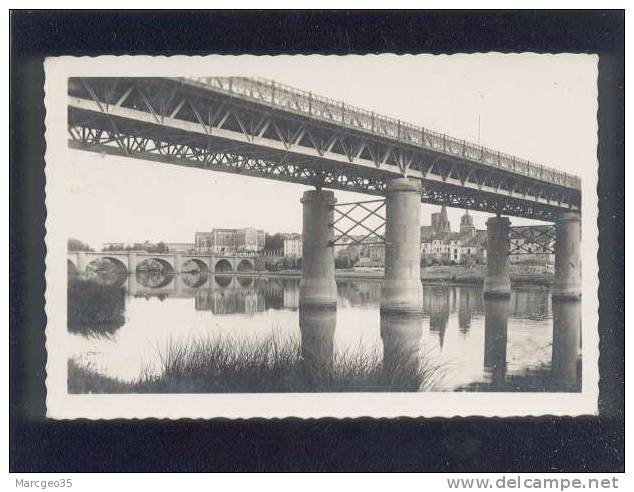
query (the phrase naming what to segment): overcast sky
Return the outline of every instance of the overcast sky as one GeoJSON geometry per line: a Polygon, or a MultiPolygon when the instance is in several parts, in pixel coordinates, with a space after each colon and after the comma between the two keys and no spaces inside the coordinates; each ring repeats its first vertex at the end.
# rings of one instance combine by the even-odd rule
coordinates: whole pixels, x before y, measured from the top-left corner
{"type": "MultiPolygon", "coordinates": [[[[201,75],[242,75],[268,78],[477,143],[480,117],[480,144],[581,176],[596,169],[596,58],[585,55],[493,55],[314,57],[261,57],[215,59],[211,62],[192,61],[192,72],[201,75]]],[[[195,232],[220,227],[257,227],[269,232],[301,232],[301,208],[299,200],[306,187],[298,185],[97,154],[69,149],[68,154],[73,170],[69,183],[69,200],[67,215],[74,236],[99,249],[104,242],[164,241],[175,242],[193,241],[195,232]]],[[[335,191],[339,202],[372,198],[367,196],[335,191]]],[[[430,214],[440,208],[422,204],[423,224],[429,224],[430,214]]],[[[457,229],[462,210],[448,209],[453,229],[457,229]]],[[[477,228],[484,228],[488,214],[472,212],[477,228]]],[[[515,225],[530,223],[513,217],[515,225]]]]}

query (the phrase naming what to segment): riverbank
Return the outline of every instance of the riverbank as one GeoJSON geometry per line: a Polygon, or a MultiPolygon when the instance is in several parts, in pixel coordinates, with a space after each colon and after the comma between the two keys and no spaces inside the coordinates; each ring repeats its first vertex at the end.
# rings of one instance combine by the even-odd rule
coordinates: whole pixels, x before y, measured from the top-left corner
{"type": "MultiPolygon", "coordinates": [[[[486,274],[486,265],[467,266],[459,265],[450,265],[446,266],[433,266],[421,268],[421,280],[425,283],[449,283],[461,285],[482,285],[486,274]]],[[[512,285],[530,285],[549,286],[553,280],[553,268],[539,265],[510,265],[509,270],[512,285]]],[[[339,279],[352,279],[357,278],[383,280],[383,272],[378,271],[363,271],[348,269],[337,269],[334,276],[339,279]]],[[[301,278],[301,270],[288,270],[273,272],[256,272],[256,275],[269,276],[276,276],[292,278],[301,278]]]]}
{"type": "Polygon", "coordinates": [[[172,340],[159,352],[157,373],[145,369],[135,381],[125,381],[101,374],[91,365],[72,359],[68,360],[68,392],[72,394],[99,393],[223,393],[354,392],[432,391],[438,389],[447,367],[438,361],[403,357],[385,364],[381,349],[333,351],[329,354],[322,340],[312,339],[302,340],[273,333],[267,336],[246,341],[225,337],[208,337],[185,342],[172,340]]]}

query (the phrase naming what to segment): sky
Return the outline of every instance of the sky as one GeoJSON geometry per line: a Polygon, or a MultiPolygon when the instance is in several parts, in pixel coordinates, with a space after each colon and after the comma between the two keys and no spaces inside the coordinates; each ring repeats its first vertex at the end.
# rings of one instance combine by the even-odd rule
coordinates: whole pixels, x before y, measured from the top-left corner
{"type": "MultiPolygon", "coordinates": [[[[395,118],[477,143],[488,147],[580,176],[596,170],[596,58],[588,55],[487,54],[483,55],[453,55],[309,57],[233,57],[193,58],[188,73],[167,71],[163,75],[242,75],[268,78],[395,118]]],[[[193,242],[195,232],[221,228],[255,227],[270,232],[301,232],[301,206],[299,200],[306,186],[189,168],[68,149],[67,156],[71,169],[68,184],[68,205],[66,216],[73,236],[99,249],[104,242],[131,242],[142,241],[193,242]]],[[[339,203],[377,198],[346,192],[334,191],[339,203]]],[[[422,204],[422,224],[430,224],[430,214],[440,209],[436,206],[422,204]]],[[[457,230],[463,210],[449,208],[449,217],[453,229],[457,230]]],[[[477,228],[484,228],[488,214],[471,211],[477,228]]],[[[511,218],[513,226],[535,223],[524,219],[511,218]]]]}

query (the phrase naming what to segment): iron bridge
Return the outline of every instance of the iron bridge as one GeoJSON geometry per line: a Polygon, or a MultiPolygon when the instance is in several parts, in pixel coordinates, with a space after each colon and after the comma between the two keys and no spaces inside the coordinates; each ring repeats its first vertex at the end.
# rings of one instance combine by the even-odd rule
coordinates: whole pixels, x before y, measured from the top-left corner
{"type": "Polygon", "coordinates": [[[384,195],[387,181],[399,176],[410,176],[422,180],[422,202],[553,222],[562,211],[581,210],[581,183],[578,177],[436,132],[271,81],[241,77],[170,78],[106,78],[70,78],[68,84],[68,126],[70,147],[96,152],[210,170],[228,172],[373,195],[384,195]]]}

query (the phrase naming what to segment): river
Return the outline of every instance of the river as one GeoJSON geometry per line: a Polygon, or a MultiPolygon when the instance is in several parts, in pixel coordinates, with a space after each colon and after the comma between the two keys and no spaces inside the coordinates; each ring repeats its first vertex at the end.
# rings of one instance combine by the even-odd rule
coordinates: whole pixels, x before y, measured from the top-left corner
{"type": "Polygon", "coordinates": [[[140,374],[160,373],[161,355],[167,346],[217,337],[223,338],[238,346],[251,344],[272,335],[298,341],[304,358],[331,365],[338,354],[379,354],[384,372],[406,359],[421,361],[438,368],[433,385],[424,389],[436,391],[580,391],[581,350],[579,302],[553,302],[545,287],[514,288],[509,300],[484,300],[480,287],[424,284],[424,313],[422,318],[381,318],[379,310],[381,284],[380,280],[360,279],[338,280],[338,303],[336,311],[299,309],[299,279],[269,276],[191,275],[156,275],[140,272],[117,281],[99,282],[93,290],[84,282],[78,287],[73,280],[69,281],[69,326],[68,349],[69,359],[101,375],[125,382],[137,381],[140,374]]]}

